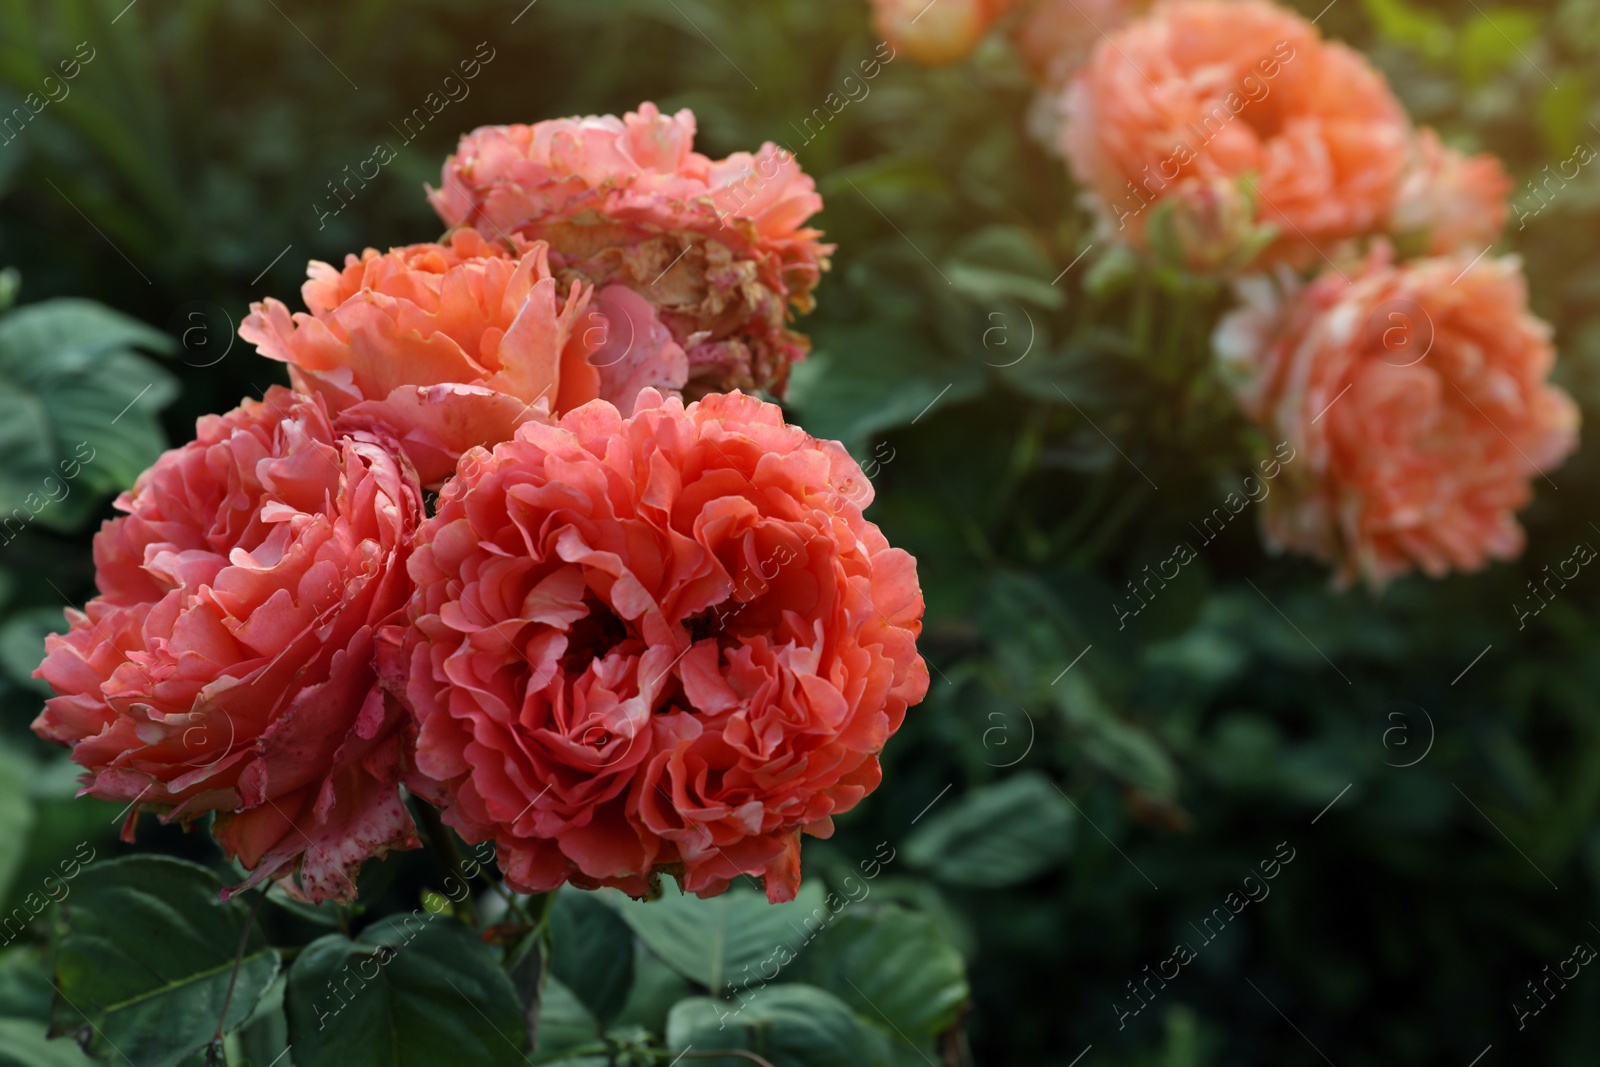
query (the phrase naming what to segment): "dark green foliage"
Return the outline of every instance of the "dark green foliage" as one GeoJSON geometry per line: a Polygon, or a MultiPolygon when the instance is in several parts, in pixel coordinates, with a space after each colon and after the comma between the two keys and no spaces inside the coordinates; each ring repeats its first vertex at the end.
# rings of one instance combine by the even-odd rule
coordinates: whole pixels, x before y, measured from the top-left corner
{"type": "MultiPolygon", "coordinates": [[[[91,529],[161,442],[188,440],[194,420],[284,377],[232,335],[252,299],[296,301],[305,262],[438,235],[421,192],[460,133],[480,123],[689,105],[709,155],[783,142],[825,193],[822,227],[839,248],[804,329],[816,351],[795,374],[789,413],[814,433],[843,440],[875,483],[871,518],[919,560],[933,688],[886,750],[883,786],[807,852],[801,901],[775,909],[747,885],[714,902],[561,896],[535,945],[487,943],[448,910],[391,961],[351,1008],[403,1026],[399,1041],[366,1040],[367,1024],[315,1037],[314,984],[381,945],[447,872],[424,852],[391,860],[360,911],[263,908],[229,1012],[228,1063],[276,1063],[516,1062],[527,1023],[498,974],[517,952],[554,953],[532,1016],[537,1064],[667,1064],[680,1051],[757,1050],[770,1064],[963,1063],[1094,1066],[1590,1064],[1600,1040],[1593,973],[1529,992],[1585,941],[1600,946],[1600,577],[1585,572],[1536,618],[1518,619],[1526,583],[1600,533],[1593,445],[1536,485],[1524,557],[1473,576],[1398,581],[1380,597],[1332,590],[1319,564],[1264,554],[1250,511],[1213,536],[1195,531],[1272,446],[1241,424],[1210,369],[1208,331],[1230,298],[1218,284],[1155,269],[1097,239],[1060,162],[1026,132],[1031,87],[1000,39],[958,66],[929,72],[897,57],[827,123],[807,122],[876,49],[863,0],[537,0],[440,0],[0,2],[0,118],[86,41],[95,57],[0,153],[0,263],[21,271],[20,307],[0,318],[2,500],[21,499],[150,382],[102,450],[110,464],[0,548],[0,906],[19,918],[0,953],[0,1063],[82,1067],[74,1045],[43,1034],[90,1019],[140,1067],[183,1059],[216,1029],[216,957],[232,960],[244,905],[214,902],[215,876],[168,860],[138,860],[185,908],[134,924],[123,904],[150,906],[144,875],[107,864],[62,881],[64,860],[117,854],[115,806],[71,798],[73,769],[26,731],[42,697],[28,674],[49,617],[92,594],[91,529]],[[159,985],[199,974],[159,1034],[118,1006],[142,972],[95,973],[72,946],[87,937],[141,939],[184,960],[159,985]],[[1141,613],[1124,619],[1129,586],[1187,542],[1197,556],[1141,613]],[[495,55],[426,125],[404,123],[483,42],[495,55]],[[382,143],[397,154],[374,181],[347,178],[382,143]],[[51,1000],[51,929],[66,930],[54,968],[78,1008],[51,1000]],[[442,982],[470,971],[466,1010],[442,982]],[[284,980],[266,945],[299,952],[284,980]],[[181,932],[204,922],[220,934],[200,945],[181,932]],[[130,318],[59,301],[89,298],[130,318]]],[[[1523,255],[1535,309],[1555,326],[1562,381],[1594,420],[1600,395],[1600,188],[1592,168],[1561,167],[1595,132],[1600,2],[1541,0],[1513,7],[1363,0],[1331,5],[1318,26],[1372,56],[1415,116],[1457,145],[1500,153],[1519,182],[1503,250],[1523,255]]],[[[144,819],[139,847],[225,868],[205,838],[144,819]]]]}

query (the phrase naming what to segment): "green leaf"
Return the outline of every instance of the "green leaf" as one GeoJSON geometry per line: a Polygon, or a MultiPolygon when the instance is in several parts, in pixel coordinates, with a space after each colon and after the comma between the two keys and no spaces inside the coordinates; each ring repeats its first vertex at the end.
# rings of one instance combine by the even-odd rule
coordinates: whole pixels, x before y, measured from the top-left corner
{"type": "MultiPolygon", "coordinates": [[[[1577,72],[1567,72],[1559,85],[1547,87],[1542,93],[1538,107],[1539,124],[1547,154],[1556,159],[1565,161],[1575,156],[1580,145],[1587,143],[1587,116],[1591,92],[1587,79],[1577,72]]],[[[1553,169],[1560,169],[1571,164],[1564,163],[1553,169]]]]}
{"type": "Polygon", "coordinates": [[[227,999],[237,951],[248,914],[242,903],[220,901],[221,881],[203,866],[164,857],[134,856],[91,866],[78,875],[71,894],[61,903],[55,977],[59,993],[52,1010],[52,1034],[74,1033],[97,1058],[125,1057],[142,1067],[172,1067],[208,1045],[221,1019],[225,1033],[243,1023],[278,972],[280,958],[255,929],[248,935],[231,998],[227,999]]]}
{"type": "Polygon", "coordinates": [[[1057,710],[1072,732],[1071,740],[1089,760],[1102,770],[1162,799],[1173,799],[1177,794],[1178,772],[1169,755],[1147,732],[1119,717],[1106,703],[1086,673],[1073,672],[1052,689],[1057,710]]]}
{"type": "Polygon", "coordinates": [[[787,953],[791,956],[831,919],[822,890],[814,881],[803,884],[794,902],[771,905],[762,894],[739,884],[720,896],[704,900],[669,888],[661,898],[648,902],[632,901],[620,894],[608,895],[632,930],[661,959],[679,973],[716,993],[759,980],[761,963],[787,953]]]}
{"type": "Polygon", "coordinates": [[[936,408],[970,398],[983,390],[983,371],[980,361],[952,359],[915,329],[881,321],[862,326],[817,328],[815,352],[792,371],[788,398],[809,432],[820,438],[841,440],[860,459],[868,438],[875,433],[918,421],[936,408]]]}
{"type": "MultiPolygon", "coordinates": [[[[768,987],[741,1004],[699,997],[680,1002],[670,1013],[666,1037],[669,1049],[678,1053],[693,1048],[697,1054],[736,1048],[757,1054],[774,1067],[838,1067],[869,1062],[869,1037],[847,1006],[830,994],[812,986],[783,984],[768,987]]],[[[737,1056],[699,1056],[696,1062],[703,1067],[748,1067],[752,1060],[737,1056]]]]}
{"type": "Polygon", "coordinates": [[[1070,850],[1076,818],[1068,802],[1045,775],[1032,771],[1015,773],[998,784],[984,787],[957,799],[953,805],[934,814],[907,839],[904,850],[908,863],[944,881],[958,885],[997,888],[1025,882],[1062,861],[1070,850]]]}
{"type": "Polygon", "coordinates": [[[1540,18],[1532,13],[1501,9],[1486,12],[1481,11],[1459,31],[1455,53],[1462,80],[1472,85],[1481,84],[1490,77],[1514,63],[1522,62],[1527,49],[1539,34],[1540,18]]]}
{"type": "Polygon", "coordinates": [[[295,1067],[292,1053],[288,1053],[289,1045],[286,1016],[283,1003],[286,989],[286,975],[280,973],[258,1003],[254,1012],[227,1040],[228,1062],[247,1064],[251,1067],[295,1067]]]}
{"type": "Polygon", "coordinates": [[[62,631],[65,625],[63,613],[59,605],[26,609],[10,615],[0,627],[0,670],[21,688],[47,696],[53,693],[46,681],[33,677],[32,673],[44,659],[46,635],[62,631]]]}
{"type": "Polygon", "coordinates": [[[690,982],[664,962],[639,940],[635,939],[632,948],[634,982],[626,1004],[612,1023],[613,1029],[632,1026],[656,1033],[662,1033],[671,1006],[695,992],[690,982]]]}
{"type": "Polygon", "coordinates": [[[10,947],[0,955],[0,1017],[12,1019],[28,1019],[37,1022],[42,1029],[48,1026],[52,999],[54,994],[48,953],[41,947],[29,946],[10,947]]]}
{"type": "Polygon", "coordinates": [[[1388,43],[1411,47],[1427,58],[1437,61],[1448,58],[1454,46],[1454,32],[1447,22],[1434,13],[1415,6],[1405,0],[1363,0],[1363,5],[1376,27],[1380,36],[1388,43]]]}
{"type": "MultiPolygon", "coordinates": [[[[29,796],[30,763],[20,756],[0,749],[0,826],[5,828],[0,835],[0,903],[8,902],[13,881],[24,861],[35,819],[34,806],[29,796]]],[[[0,944],[15,936],[15,931],[0,926],[0,944]]]]}
{"type": "Polygon", "coordinates": [[[81,523],[107,493],[129,486],[166,446],[157,414],[177,393],[177,382],[170,373],[135,351],[135,347],[166,353],[174,344],[167,335],[88,300],[58,299],[14,310],[0,319],[0,383],[8,398],[0,419],[0,446],[9,461],[0,471],[0,515],[6,541],[22,525],[34,522],[51,529],[71,530],[81,523]]]}
{"type": "Polygon", "coordinates": [[[960,953],[940,936],[934,920],[894,906],[870,911],[847,911],[821,933],[799,960],[797,978],[831,991],[866,1020],[908,1040],[936,1035],[955,1023],[970,994],[960,953]]]}
{"type": "Polygon", "coordinates": [[[65,1038],[50,1039],[43,1023],[32,1019],[0,1018],[0,1067],[93,1067],[94,1061],[88,1058],[74,1042],[65,1038]]]}
{"type": "Polygon", "coordinates": [[[984,306],[995,306],[1004,301],[1022,300],[1053,309],[1061,308],[1065,299],[1063,291],[1050,283],[1058,271],[1039,239],[1030,231],[1020,227],[996,225],[980,230],[960,242],[943,269],[953,288],[984,306]]]}
{"type": "Polygon", "coordinates": [[[601,1026],[575,993],[554,976],[546,978],[540,997],[537,1035],[534,1062],[539,1063],[557,1061],[573,1050],[595,1046],[601,1039],[601,1026]]]}
{"type": "Polygon", "coordinates": [[[600,1020],[609,1024],[627,1002],[633,983],[633,933],[615,909],[593,894],[575,890],[569,890],[558,895],[552,909],[550,929],[552,938],[551,974],[600,1020]]]}
{"type": "Polygon", "coordinates": [[[292,964],[285,1001],[296,1067],[351,1067],[355,1064],[394,1067],[430,1067],[442,1063],[468,1063],[490,1067],[524,1063],[525,1025],[513,985],[498,966],[492,953],[467,927],[421,910],[377,922],[353,941],[339,933],[325,936],[310,944],[292,964]]]}

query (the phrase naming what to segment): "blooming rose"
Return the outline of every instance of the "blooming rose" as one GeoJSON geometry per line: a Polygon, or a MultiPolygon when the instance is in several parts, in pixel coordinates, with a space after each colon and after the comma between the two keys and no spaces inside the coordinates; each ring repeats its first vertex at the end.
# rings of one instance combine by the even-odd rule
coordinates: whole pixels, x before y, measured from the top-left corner
{"type": "Polygon", "coordinates": [[[408,702],[419,728],[414,789],[446,809],[444,819],[472,843],[493,839],[507,882],[522,892],[550,890],[565,881],[647,895],[663,869],[700,896],[716,894],[740,873],[764,876],[770,900],[792,899],[799,881],[799,834],[831,834],[831,817],[852,807],[880,781],[878,753],[928,687],[927,670],[915,647],[923,606],[913,558],[889,546],[855,501],[870,501],[870,484],[842,447],[784,424],[778,407],[742,394],[714,394],[689,405],[645,391],[631,419],[601,401],[567,414],[555,425],[527,423],[502,445],[468,452],[417,540],[410,628],[385,632],[383,660],[387,683],[408,702]]]}
{"type": "Polygon", "coordinates": [[[626,366],[645,362],[633,375],[665,388],[681,386],[682,352],[649,347],[658,324],[614,325],[590,305],[590,288],[580,283],[560,287],[550,273],[545,245],[523,241],[490,243],[471,230],[453,233],[445,244],[421,244],[347,257],[343,271],[313,261],[301,294],[310,313],[291,313],[275,298],[254,305],[239,333],[268,357],[288,363],[295,389],[318,394],[347,424],[381,424],[395,433],[426,484],[444,479],[467,448],[507,439],[519,423],[580,405],[601,395],[620,401],[633,399],[590,362],[591,353],[613,334],[642,337],[626,366]]]}
{"type": "Polygon", "coordinates": [[[1356,51],[1320,39],[1315,27],[1296,13],[1261,0],[1173,0],[1102,41],[1065,96],[1061,146],[1075,175],[1094,191],[1107,226],[1135,247],[1146,248],[1150,210],[1186,177],[1248,179],[1261,221],[1277,226],[1279,238],[1261,253],[1265,261],[1307,266],[1336,242],[1382,228],[1391,213],[1410,141],[1409,121],[1383,79],[1356,51]]]}
{"type": "Polygon", "coordinates": [[[1503,230],[1509,213],[1507,198],[1515,184],[1498,159],[1489,153],[1467,156],[1442,144],[1434,130],[1425,128],[1418,131],[1410,163],[1401,185],[1390,226],[1399,239],[1418,234],[1427,253],[1435,256],[1463,252],[1475,255],[1491,246],[1503,230]]]}
{"type": "Polygon", "coordinates": [[[1151,0],[1033,0],[1012,30],[1012,39],[1037,80],[1048,87],[1063,88],[1087,61],[1100,41],[1146,9],[1151,0]]]}
{"type": "Polygon", "coordinates": [[[559,279],[628,287],[650,305],[688,358],[691,392],[758,387],[783,392],[790,364],[805,357],[808,341],[786,327],[789,307],[805,312],[832,247],[819,243],[820,232],[803,224],[823,206],[813,182],[787,152],[768,142],[756,155],[742,152],[715,161],[693,150],[695,119],[688,109],[667,117],[647,102],[621,119],[611,116],[557,119],[534,124],[484,127],[466,135],[444,166],[440,189],[429,192],[433,205],[448,226],[472,226],[491,239],[516,234],[549,242],[551,265],[559,279]]]}
{"type": "Polygon", "coordinates": [[[879,35],[897,51],[904,50],[917,62],[926,65],[943,65],[959,61],[971,53],[996,21],[1012,7],[1017,0],[872,0],[874,25],[879,35]]]}
{"type": "Polygon", "coordinates": [[[57,692],[32,726],[41,737],[72,747],[89,794],[133,806],[123,833],[129,840],[140,808],[162,809],[165,822],[216,811],[215,833],[224,850],[254,872],[246,886],[273,875],[304,900],[353,899],[355,870],[368,857],[419,844],[398,791],[405,764],[406,717],[379,689],[373,661],[375,632],[403,611],[411,589],[404,566],[423,507],[416,475],[387,443],[364,431],[341,436],[320,400],[276,387],[227,414],[200,419],[196,441],[165,453],[116,504],[123,515],[106,523],[93,541],[100,595],[68,615],[69,632],[47,638],[47,657],[35,673],[57,692]]]}
{"type": "Polygon", "coordinates": [[[1247,305],[1227,316],[1219,326],[1215,346],[1235,380],[1243,411],[1295,451],[1278,489],[1264,502],[1266,537],[1273,544],[1333,561],[1341,584],[1362,575],[1374,588],[1416,566],[1435,578],[1454,568],[1471,571],[1521,552],[1524,536],[1513,514],[1531,500],[1530,478],[1544,475],[1575,448],[1579,414],[1568,394],[1547,382],[1555,359],[1548,326],[1527,313],[1525,283],[1516,258],[1439,257],[1395,265],[1387,245],[1379,243],[1366,263],[1347,277],[1330,270],[1299,292],[1281,293],[1261,277],[1242,284],[1247,305]]]}

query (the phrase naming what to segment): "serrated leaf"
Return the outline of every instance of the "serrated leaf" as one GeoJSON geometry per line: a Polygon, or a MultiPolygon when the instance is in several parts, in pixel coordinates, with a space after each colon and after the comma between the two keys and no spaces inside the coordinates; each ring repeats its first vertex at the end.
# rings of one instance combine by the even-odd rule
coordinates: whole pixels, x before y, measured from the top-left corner
{"type": "Polygon", "coordinates": [[[783,949],[792,955],[831,918],[822,889],[813,881],[802,885],[794,902],[770,905],[763,894],[740,885],[717,897],[702,899],[669,889],[656,901],[640,902],[609,894],[619,913],[647,947],[674,970],[715,993],[751,982],[759,982],[760,965],[783,949]]]}
{"type": "Polygon", "coordinates": [[[525,1025],[515,989],[486,946],[468,928],[453,920],[419,912],[379,921],[352,940],[340,934],[327,935],[310,944],[293,963],[285,999],[290,1039],[298,1067],[431,1067],[443,1063],[468,1063],[490,1067],[524,1064],[525,1025]]]}
{"type": "MultiPolygon", "coordinates": [[[[743,1003],[731,1003],[710,998],[693,998],[676,1004],[669,1017],[666,1038],[669,1049],[678,1052],[690,1049],[706,1054],[733,1048],[755,1053],[774,1067],[833,1067],[871,1062],[869,1037],[848,1007],[826,991],[805,985],[780,984],[767,987],[743,1003]]],[[[749,1057],[700,1055],[696,1061],[704,1067],[749,1067],[749,1057]]]]}
{"type": "Polygon", "coordinates": [[[93,1067],[94,1061],[88,1058],[72,1040],[65,1038],[50,1039],[43,1023],[32,1019],[0,1018],[0,1067],[93,1067]]]}
{"type": "Polygon", "coordinates": [[[552,940],[551,974],[601,1021],[608,1023],[614,1019],[626,1003],[633,984],[633,933],[615,909],[593,894],[571,889],[558,895],[552,909],[550,927],[552,940]]]}
{"type": "Polygon", "coordinates": [[[601,1039],[601,1026],[577,996],[557,978],[551,976],[546,979],[540,994],[537,1036],[533,1061],[537,1063],[560,1062],[574,1051],[596,1045],[601,1039]]]}
{"type": "Polygon", "coordinates": [[[983,369],[977,360],[954,360],[912,328],[877,322],[862,326],[817,330],[815,352],[792,371],[788,401],[799,413],[807,431],[818,437],[840,440],[856,455],[861,455],[871,434],[922,420],[935,409],[975,396],[983,387],[983,369]]]}
{"type": "Polygon", "coordinates": [[[1060,308],[1065,300],[1064,291],[1050,283],[1056,274],[1055,265],[1036,236],[1022,227],[995,225],[980,230],[959,242],[942,270],[955,289],[988,308],[1013,300],[1027,301],[1049,309],[1060,308]]]}
{"type": "MultiPolygon", "coordinates": [[[[35,820],[34,805],[29,795],[30,764],[26,759],[10,752],[0,751],[0,826],[5,828],[0,837],[0,903],[9,902],[12,883],[23,863],[35,820]]],[[[0,938],[7,942],[17,935],[14,930],[0,927],[0,938]]]]}
{"type": "Polygon", "coordinates": [[[247,1019],[278,972],[279,958],[256,929],[249,934],[234,983],[235,954],[249,913],[240,902],[221,902],[222,882],[199,865],[164,857],[135,856],[95,865],[82,871],[60,908],[55,978],[59,993],[52,1009],[52,1034],[75,1033],[98,1058],[124,1056],[143,1067],[173,1067],[208,1045],[221,1020],[226,1033],[247,1019]]]}
{"type": "Polygon", "coordinates": [[[0,443],[9,461],[0,472],[0,515],[22,524],[34,522],[51,529],[70,530],[83,520],[108,492],[127,487],[162,451],[166,442],[156,415],[178,392],[174,376],[134,349],[169,352],[174,344],[166,334],[88,300],[59,299],[17,309],[0,318],[0,386],[7,391],[7,403],[0,417],[0,443]]]}
{"type": "Polygon", "coordinates": [[[44,659],[46,635],[63,630],[64,616],[60,607],[42,607],[23,610],[9,616],[0,627],[0,670],[21,688],[46,696],[52,693],[48,683],[33,677],[32,673],[44,659]]]}
{"type": "Polygon", "coordinates": [[[908,863],[942,880],[957,885],[997,888],[1025,882],[1060,862],[1070,851],[1076,817],[1069,804],[1046,776],[1036,772],[1021,772],[960,797],[949,807],[934,814],[907,839],[904,850],[908,863]]]}
{"type": "Polygon", "coordinates": [[[960,953],[941,937],[933,919],[892,906],[868,911],[846,911],[816,938],[799,960],[797,978],[832,992],[864,1019],[908,1041],[936,1035],[954,1023],[970,994],[960,953]]]}
{"type": "Polygon", "coordinates": [[[627,1002],[612,1024],[613,1028],[632,1026],[656,1033],[662,1033],[671,1005],[695,992],[688,980],[670,967],[636,938],[632,949],[634,981],[627,1002]]]}

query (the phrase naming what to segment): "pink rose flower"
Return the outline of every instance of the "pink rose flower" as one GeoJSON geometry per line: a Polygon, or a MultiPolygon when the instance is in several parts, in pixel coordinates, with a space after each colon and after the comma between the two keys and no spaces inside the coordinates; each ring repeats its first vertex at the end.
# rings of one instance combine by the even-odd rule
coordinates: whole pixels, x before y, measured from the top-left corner
{"type": "Polygon", "coordinates": [[[833,815],[849,810],[880,781],[878,753],[928,687],[927,668],[915,650],[923,605],[913,558],[889,546],[858,505],[871,500],[870,484],[842,447],[784,424],[778,407],[741,394],[715,394],[689,405],[645,391],[631,419],[601,401],[567,414],[555,426],[528,422],[509,443],[466,454],[419,537],[410,570],[416,583],[409,628],[391,628],[382,639],[385,678],[413,711],[419,731],[413,789],[446,809],[444,819],[472,843],[494,840],[507,882],[522,892],[545,891],[567,881],[649,895],[661,870],[702,896],[720,893],[739,873],[764,876],[770,900],[792,899],[799,881],[799,834],[831,834],[833,815]]]}
{"type": "Polygon", "coordinates": [[[106,523],[93,541],[100,595],[68,615],[69,631],[46,639],[47,657],[35,673],[57,692],[32,726],[42,738],[73,747],[72,758],[86,769],[84,793],[132,806],[123,832],[129,841],[140,809],[159,809],[167,822],[216,811],[215,835],[226,852],[254,872],[245,886],[276,876],[293,895],[312,901],[355,899],[354,874],[364,859],[419,845],[398,789],[407,765],[407,717],[378,687],[373,657],[375,633],[403,612],[411,589],[404,565],[424,507],[416,475],[386,441],[366,432],[339,433],[321,401],[274,386],[260,402],[248,400],[232,412],[199,420],[196,441],[167,452],[116,503],[123,515],[106,523]]]}
{"type": "Polygon", "coordinates": [[[556,277],[603,287],[625,285],[649,304],[688,358],[691,393],[757,387],[783,392],[790,364],[804,358],[809,342],[786,326],[791,308],[804,313],[832,249],[804,222],[823,207],[812,179],[803,173],[791,154],[768,142],[755,156],[743,151],[715,161],[693,150],[695,119],[688,109],[667,117],[647,102],[636,113],[481,128],[466,135],[443,167],[441,186],[429,198],[447,226],[473,226],[487,238],[502,239],[511,233],[548,242],[556,277]]]}
{"type": "Polygon", "coordinates": [[[1224,317],[1214,345],[1234,378],[1241,407],[1275,441],[1286,441],[1295,453],[1263,507],[1268,542],[1333,562],[1339,584],[1361,576],[1375,588],[1415,567],[1436,578],[1452,569],[1479,570],[1491,559],[1513,559],[1523,548],[1523,533],[1513,515],[1532,499],[1531,479],[1543,478],[1575,448],[1580,413],[1568,394],[1547,382],[1555,359],[1548,326],[1529,314],[1520,263],[1514,258],[1440,257],[1396,265],[1386,244],[1346,277],[1330,269],[1304,289],[1282,292],[1261,277],[1242,284],[1247,305],[1224,317]]]}
{"type": "Polygon", "coordinates": [[[1462,252],[1475,255],[1493,245],[1504,228],[1509,212],[1508,197],[1515,184],[1498,159],[1489,153],[1467,156],[1443,144],[1434,130],[1425,128],[1418,131],[1411,158],[1398,194],[1390,228],[1398,238],[1419,236],[1427,255],[1446,255],[1462,252]]]}
{"type": "MultiPolygon", "coordinates": [[[[457,457],[468,448],[506,440],[520,423],[574,407],[602,395],[608,378],[588,361],[609,334],[630,331],[647,339],[655,336],[649,323],[613,330],[602,312],[591,311],[589,286],[558,284],[549,271],[546,246],[536,242],[490,243],[471,231],[459,231],[444,244],[422,244],[348,257],[342,271],[314,261],[301,294],[310,313],[294,313],[274,298],[254,305],[239,334],[268,357],[288,363],[294,388],[319,395],[349,425],[379,425],[394,433],[426,484],[437,483],[453,471],[457,457]]],[[[650,349],[643,339],[632,354],[633,363],[660,361],[653,378],[668,386],[682,352],[650,349]]]]}
{"type": "Polygon", "coordinates": [[[1276,226],[1280,236],[1261,253],[1261,262],[1309,266],[1340,241],[1382,229],[1392,212],[1411,137],[1408,119],[1382,77],[1355,50],[1321,40],[1316,28],[1295,12],[1261,0],[1171,0],[1102,41],[1065,96],[1061,146],[1074,173],[1095,195],[1107,229],[1136,248],[1148,248],[1147,227],[1154,209],[1184,179],[1248,179],[1260,221],[1276,226]]]}

